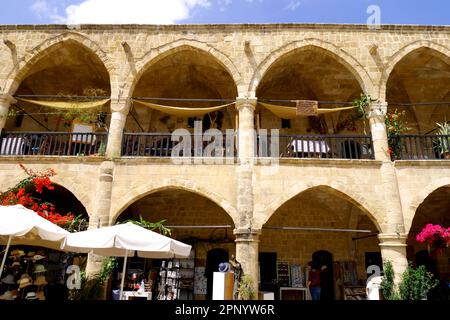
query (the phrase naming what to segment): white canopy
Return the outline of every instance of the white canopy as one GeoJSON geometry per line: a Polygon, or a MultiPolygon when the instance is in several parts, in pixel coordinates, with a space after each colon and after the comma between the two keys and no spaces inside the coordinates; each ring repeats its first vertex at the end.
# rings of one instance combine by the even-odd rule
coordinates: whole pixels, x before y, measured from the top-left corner
{"type": "Polygon", "coordinates": [[[61,246],[69,232],[61,228],[49,221],[41,217],[35,212],[26,208],[21,205],[15,205],[13,206],[0,206],[0,242],[7,245],[5,253],[2,262],[0,272],[0,278],[2,273],[8,252],[11,244],[26,244],[53,248],[61,246]]]}
{"type": "Polygon", "coordinates": [[[91,252],[98,255],[107,256],[116,256],[125,257],[123,268],[120,290],[120,299],[123,299],[123,290],[127,260],[128,256],[134,256],[135,252],[139,256],[145,258],[187,258],[191,250],[191,246],[151,231],[130,222],[129,223],[89,230],[77,233],[69,234],[66,239],[64,250],[82,253],[86,253],[91,252]]]}
{"type": "Polygon", "coordinates": [[[139,257],[148,258],[185,258],[189,256],[191,250],[191,246],[146,229],[130,222],[131,223],[122,224],[79,232],[68,234],[63,250],[81,253],[87,253],[92,252],[95,254],[105,256],[134,256],[135,252],[139,257]]]}

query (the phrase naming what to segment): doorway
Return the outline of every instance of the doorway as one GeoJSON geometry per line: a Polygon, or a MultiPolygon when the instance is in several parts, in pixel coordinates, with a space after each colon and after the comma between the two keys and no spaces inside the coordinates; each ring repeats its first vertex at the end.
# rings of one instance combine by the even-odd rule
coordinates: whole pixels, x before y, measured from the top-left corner
{"type": "Polygon", "coordinates": [[[219,271],[219,263],[229,262],[229,255],[228,251],[224,249],[217,248],[208,251],[207,254],[206,266],[205,271],[205,275],[207,279],[207,291],[206,300],[212,300],[213,278],[213,273],[219,271]]]}
{"type": "Polygon", "coordinates": [[[331,253],[325,250],[321,250],[313,253],[312,258],[313,265],[316,264],[321,268],[323,266],[327,266],[321,273],[320,279],[321,285],[321,295],[320,300],[334,300],[335,295],[334,290],[334,285],[333,258],[331,253]]]}

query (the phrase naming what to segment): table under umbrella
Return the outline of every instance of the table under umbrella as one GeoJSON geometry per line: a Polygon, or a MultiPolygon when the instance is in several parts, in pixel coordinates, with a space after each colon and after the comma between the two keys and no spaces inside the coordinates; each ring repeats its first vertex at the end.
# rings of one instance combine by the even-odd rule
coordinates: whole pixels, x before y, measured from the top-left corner
{"type": "Polygon", "coordinates": [[[125,257],[123,268],[120,290],[120,299],[122,299],[126,267],[128,257],[136,254],[140,257],[145,258],[161,259],[174,258],[187,258],[190,254],[191,246],[139,226],[131,222],[122,224],[79,232],[68,235],[62,249],[69,251],[80,253],[87,253],[91,252],[96,255],[107,256],[125,257]]]}

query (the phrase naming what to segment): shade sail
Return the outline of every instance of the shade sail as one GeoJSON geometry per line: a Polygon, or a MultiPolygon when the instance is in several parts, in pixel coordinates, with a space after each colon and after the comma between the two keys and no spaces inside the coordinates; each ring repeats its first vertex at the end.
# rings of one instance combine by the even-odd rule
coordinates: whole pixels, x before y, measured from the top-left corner
{"type": "MultiPolygon", "coordinates": [[[[293,119],[297,117],[297,108],[295,107],[284,106],[264,103],[258,103],[267,109],[280,118],[285,119],[293,119]]],[[[319,108],[317,112],[319,114],[324,114],[342,111],[349,110],[357,108],[356,106],[350,106],[352,107],[330,108],[319,108]]]]}
{"type": "Polygon", "coordinates": [[[141,227],[132,223],[128,223],[95,229],[91,229],[83,232],[68,234],[63,250],[81,253],[87,253],[91,252],[98,255],[107,256],[115,256],[124,257],[125,255],[132,256],[136,253],[139,257],[148,258],[185,258],[189,256],[191,250],[191,246],[178,241],[141,227]]]}
{"type": "Polygon", "coordinates": [[[100,107],[106,104],[111,99],[106,99],[86,102],[84,101],[53,101],[33,100],[29,99],[17,98],[17,100],[34,104],[44,107],[54,108],[61,109],[88,109],[100,107]]]}
{"type": "Polygon", "coordinates": [[[162,105],[146,102],[139,100],[133,100],[149,108],[171,115],[179,117],[186,117],[203,116],[209,113],[213,112],[218,111],[234,104],[234,102],[227,104],[213,107],[203,108],[198,108],[178,107],[162,105]]]}

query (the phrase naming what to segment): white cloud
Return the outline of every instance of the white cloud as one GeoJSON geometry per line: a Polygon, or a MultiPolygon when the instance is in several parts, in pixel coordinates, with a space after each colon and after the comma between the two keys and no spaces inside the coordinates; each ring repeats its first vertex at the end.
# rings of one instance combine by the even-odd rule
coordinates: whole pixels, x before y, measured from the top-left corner
{"type": "Polygon", "coordinates": [[[45,14],[55,22],[61,22],[72,25],[83,24],[171,24],[189,18],[192,9],[196,7],[206,7],[210,6],[210,0],[85,0],[79,4],[68,6],[65,11],[67,15],[63,17],[57,16],[57,9],[49,9],[45,0],[39,0],[34,3],[32,7],[36,13],[41,15],[45,14]]]}
{"type": "Polygon", "coordinates": [[[30,8],[40,19],[49,18],[54,22],[59,23],[64,23],[64,18],[62,17],[58,14],[58,10],[56,7],[50,8],[50,7],[46,0],[36,0],[31,6],[30,8]]]}
{"type": "Polygon", "coordinates": [[[285,7],[286,10],[290,10],[294,11],[301,5],[301,1],[297,0],[291,0],[289,4],[285,7]]]}

